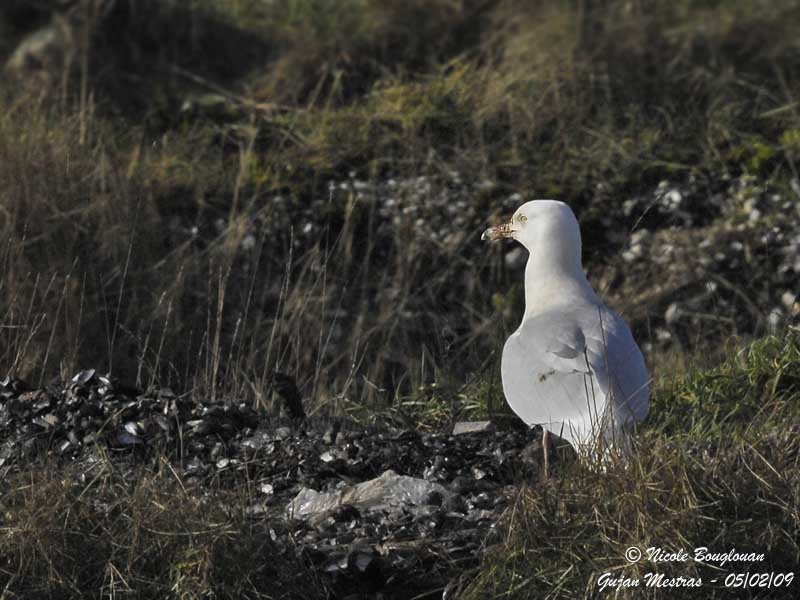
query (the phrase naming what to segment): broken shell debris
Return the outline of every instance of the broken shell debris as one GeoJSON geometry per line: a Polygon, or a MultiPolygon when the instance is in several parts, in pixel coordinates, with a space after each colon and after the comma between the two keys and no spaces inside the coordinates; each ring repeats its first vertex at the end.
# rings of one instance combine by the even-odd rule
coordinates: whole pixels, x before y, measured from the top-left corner
{"type": "Polygon", "coordinates": [[[390,428],[365,427],[349,419],[320,417],[300,418],[267,417],[241,402],[202,403],[164,388],[140,391],[92,369],[81,371],[65,384],[34,389],[21,380],[8,377],[0,381],[0,478],[46,456],[90,469],[100,460],[112,460],[122,468],[145,464],[152,456],[165,456],[186,485],[234,487],[248,481],[252,487],[247,514],[268,523],[273,541],[285,550],[302,556],[331,579],[332,588],[343,594],[367,588],[374,592],[391,589],[400,581],[417,591],[443,588],[466,568],[477,565],[481,549],[494,542],[497,525],[520,480],[536,478],[540,472],[541,430],[496,427],[493,422],[459,423],[448,432],[428,433],[390,428]]]}

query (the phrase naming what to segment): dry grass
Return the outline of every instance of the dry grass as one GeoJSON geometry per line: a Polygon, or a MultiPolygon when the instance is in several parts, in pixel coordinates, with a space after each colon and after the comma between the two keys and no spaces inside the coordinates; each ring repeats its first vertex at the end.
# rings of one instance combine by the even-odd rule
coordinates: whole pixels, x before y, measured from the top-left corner
{"type": "Polygon", "coordinates": [[[122,468],[104,457],[87,470],[61,467],[52,462],[6,479],[3,484],[3,523],[0,529],[0,578],[3,598],[205,598],[210,592],[219,598],[325,598],[325,583],[292,554],[275,546],[270,536],[270,523],[247,517],[248,491],[201,490],[187,485],[164,461],[153,467],[122,468]]]}
{"type": "MultiPolygon", "coordinates": [[[[528,2],[232,2],[162,3],[143,0],[131,3],[79,2],[57,25],[74,39],[61,61],[21,82],[2,83],[0,129],[0,230],[4,241],[0,293],[0,358],[17,374],[40,381],[93,364],[145,385],[156,381],[214,397],[225,391],[265,404],[265,374],[277,366],[297,375],[304,392],[337,411],[347,402],[387,400],[449,376],[463,381],[502,340],[485,281],[511,288],[499,254],[486,254],[473,235],[512,191],[566,199],[581,212],[589,260],[619,251],[603,237],[605,214],[620,218],[620,199],[647,189],[660,178],[684,172],[755,173],[781,187],[794,174],[798,48],[792,31],[799,18],[793,2],[718,4],[613,2],[595,10],[528,2]],[[430,183],[400,199],[417,207],[433,206],[422,219],[442,218],[443,239],[427,239],[416,224],[420,216],[380,217],[381,195],[350,190],[331,195],[329,180],[347,181],[351,169],[362,183],[426,174],[430,183]],[[433,202],[454,172],[464,181],[460,222],[433,202]]],[[[30,8],[12,2],[0,16],[10,40],[18,40],[36,24],[48,23],[48,2],[30,8]]],[[[647,314],[633,323],[641,337],[659,315],[647,314]]],[[[511,325],[518,311],[506,302],[511,325]]]]}

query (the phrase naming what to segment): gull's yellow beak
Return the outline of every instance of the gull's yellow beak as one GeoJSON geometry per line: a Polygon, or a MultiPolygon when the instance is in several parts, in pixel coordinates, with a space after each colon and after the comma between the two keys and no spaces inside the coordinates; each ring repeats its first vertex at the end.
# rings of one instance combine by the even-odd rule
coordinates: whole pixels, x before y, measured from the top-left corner
{"type": "Polygon", "coordinates": [[[486,229],[481,236],[481,240],[485,240],[494,241],[505,238],[513,238],[514,231],[512,228],[512,221],[510,221],[505,223],[486,229]]]}

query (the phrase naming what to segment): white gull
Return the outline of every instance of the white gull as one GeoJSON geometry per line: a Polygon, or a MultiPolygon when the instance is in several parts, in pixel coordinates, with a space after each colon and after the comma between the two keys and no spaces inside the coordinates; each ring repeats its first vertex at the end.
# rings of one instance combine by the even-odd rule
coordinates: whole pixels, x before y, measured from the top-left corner
{"type": "Polygon", "coordinates": [[[522,244],[529,252],[525,273],[525,312],[521,325],[507,340],[503,350],[501,371],[504,394],[513,411],[529,425],[539,424],[546,430],[566,439],[584,456],[598,451],[605,456],[611,447],[626,451],[630,426],[646,417],[649,403],[649,377],[642,354],[625,321],[602,302],[590,285],[582,269],[580,228],[572,210],[564,203],[551,200],[534,200],[521,205],[509,222],[485,230],[481,239],[511,238],[522,244]]]}

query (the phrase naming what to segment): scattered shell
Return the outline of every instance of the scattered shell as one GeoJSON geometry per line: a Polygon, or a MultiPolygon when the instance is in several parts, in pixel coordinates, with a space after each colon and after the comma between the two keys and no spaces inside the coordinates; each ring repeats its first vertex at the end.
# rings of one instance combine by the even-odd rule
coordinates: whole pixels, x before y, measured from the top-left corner
{"type": "Polygon", "coordinates": [[[304,419],[265,417],[242,403],[206,403],[178,396],[166,387],[142,392],[89,369],[76,374],[66,385],[31,391],[22,381],[8,377],[0,382],[0,463],[4,469],[24,470],[29,460],[49,452],[61,460],[85,466],[83,477],[90,480],[97,446],[105,446],[121,469],[133,469],[137,463],[151,464],[153,456],[165,456],[186,482],[230,486],[256,480],[256,497],[245,511],[253,520],[267,520],[273,528],[270,540],[288,552],[304,553],[317,568],[333,577],[333,587],[346,591],[363,577],[375,578],[376,584],[390,590],[395,580],[424,582],[423,589],[443,588],[458,569],[479,563],[480,550],[496,532],[495,526],[509,503],[504,488],[539,467],[523,460],[523,449],[541,436],[541,431],[529,431],[523,427],[507,430],[491,422],[457,424],[458,435],[362,426],[346,419],[311,417],[304,419]],[[288,504],[304,519],[290,527],[282,519],[288,504]],[[454,563],[428,560],[430,556],[453,557],[454,563]],[[30,435],[46,429],[46,435],[30,435]]]}

